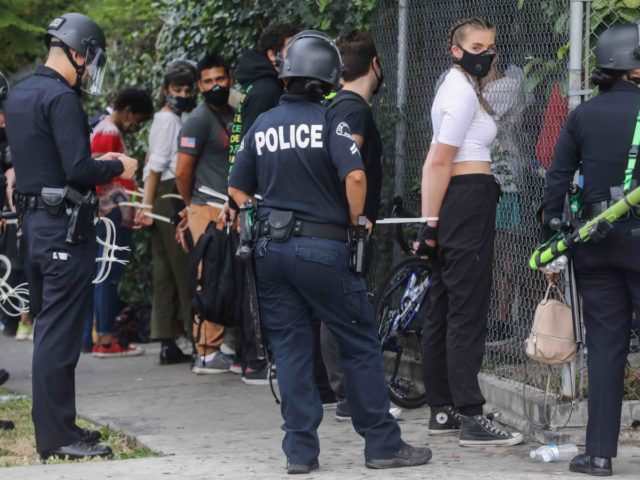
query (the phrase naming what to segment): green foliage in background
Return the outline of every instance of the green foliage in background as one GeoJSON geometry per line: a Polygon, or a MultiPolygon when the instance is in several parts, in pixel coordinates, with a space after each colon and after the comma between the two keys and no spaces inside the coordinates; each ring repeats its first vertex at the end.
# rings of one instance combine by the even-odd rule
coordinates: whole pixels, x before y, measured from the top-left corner
{"type": "MultiPolygon", "coordinates": [[[[133,86],[146,89],[157,98],[164,67],[175,58],[187,58],[196,61],[211,49],[215,49],[235,66],[242,51],[254,47],[262,30],[270,24],[281,22],[293,23],[303,29],[318,29],[334,35],[347,28],[356,27],[366,28],[368,15],[375,9],[377,0],[133,0],[0,0],[0,69],[10,76],[18,70],[32,67],[43,60],[46,54],[43,37],[46,27],[53,18],[65,12],[74,11],[89,15],[103,28],[107,37],[109,65],[104,88],[106,92],[102,97],[85,97],[85,107],[90,114],[102,110],[121,88],[133,86]]],[[[120,286],[121,299],[135,306],[149,304],[152,290],[149,231],[135,231],[132,261],[120,286]]],[[[128,153],[142,161],[146,155],[149,124],[144,129],[127,139],[128,153]]]]}

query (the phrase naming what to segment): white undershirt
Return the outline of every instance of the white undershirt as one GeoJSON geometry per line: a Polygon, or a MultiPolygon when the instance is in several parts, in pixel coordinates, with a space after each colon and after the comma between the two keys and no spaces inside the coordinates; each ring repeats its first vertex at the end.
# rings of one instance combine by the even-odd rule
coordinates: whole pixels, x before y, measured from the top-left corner
{"type": "Polygon", "coordinates": [[[491,146],[497,134],[497,128],[495,122],[480,104],[474,88],[465,74],[456,68],[452,68],[446,75],[443,82],[438,90],[432,106],[431,113],[433,132],[432,144],[439,143],[459,147],[458,152],[454,158],[453,163],[469,161],[482,161],[491,162],[491,146]]]}

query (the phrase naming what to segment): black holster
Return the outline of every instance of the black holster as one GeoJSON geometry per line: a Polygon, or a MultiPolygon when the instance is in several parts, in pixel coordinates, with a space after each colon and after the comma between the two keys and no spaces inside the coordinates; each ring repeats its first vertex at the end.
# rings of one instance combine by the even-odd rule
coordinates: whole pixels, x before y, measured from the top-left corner
{"type": "Polygon", "coordinates": [[[93,233],[93,223],[96,215],[98,204],[97,196],[91,191],[84,194],[69,186],[62,188],[57,188],[43,187],[41,191],[41,196],[45,211],[50,215],[55,216],[62,216],[68,207],[71,210],[67,232],[65,239],[66,243],[74,245],[86,242],[93,233]]]}

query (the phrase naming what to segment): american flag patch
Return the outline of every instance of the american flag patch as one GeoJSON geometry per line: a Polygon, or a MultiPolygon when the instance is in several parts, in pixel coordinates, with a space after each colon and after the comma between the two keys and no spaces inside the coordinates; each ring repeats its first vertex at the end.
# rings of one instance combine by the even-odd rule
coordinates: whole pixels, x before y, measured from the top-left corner
{"type": "Polygon", "coordinates": [[[192,137],[181,137],[180,142],[180,147],[187,148],[195,148],[196,146],[196,138],[192,137]]]}

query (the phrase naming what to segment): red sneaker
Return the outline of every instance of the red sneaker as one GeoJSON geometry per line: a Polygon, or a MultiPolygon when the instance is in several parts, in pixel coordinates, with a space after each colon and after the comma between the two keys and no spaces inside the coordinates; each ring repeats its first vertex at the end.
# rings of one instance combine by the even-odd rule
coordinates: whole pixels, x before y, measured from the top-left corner
{"type": "Polygon", "coordinates": [[[103,358],[130,356],[138,356],[144,354],[144,348],[131,345],[124,347],[116,342],[112,342],[109,346],[104,346],[99,344],[94,346],[92,353],[94,357],[103,358]]]}

